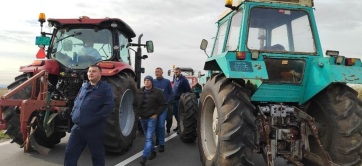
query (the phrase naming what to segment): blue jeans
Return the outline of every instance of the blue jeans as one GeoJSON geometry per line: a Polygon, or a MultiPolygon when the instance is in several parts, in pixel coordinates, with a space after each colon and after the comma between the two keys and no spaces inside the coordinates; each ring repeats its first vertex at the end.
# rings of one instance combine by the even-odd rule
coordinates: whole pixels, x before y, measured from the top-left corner
{"type": "Polygon", "coordinates": [[[145,136],[146,139],[143,152],[143,157],[146,158],[150,155],[150,153],[155,151],[155,147],[153,141],[153,136],[155,132],[156,124],[157,119],[153,118],[152,118],[145,119],[147,118],[141,118],[141,123],[145,136]]]}
{"type": "Polygon", "coordinates": [[[92,156],[92,160],[93,166],[104,166],[105,164],[105,154],[103,136],[103,129],[102,124],[93,127],[87,128],[82,128],[77,125],[74,125],[71,130],[71,134],[69,138],[65,153],[64,165],[67,166],[76,166],[79,158],[86,146],[88,146],[91,152],[92,156]]]}
{"type": "Polygon", "coordinates": [[[179,100],[175,100],[174,104],[173,105],[173,113],[175,118],[177,122],[177,125],[179,121],[178,110],[179,104],[179,100]]]}
{"type": "Polygon", "coordinates": [[[162,113],[158,115],[157,120],[156,137],[158,141],[159,145],[164,145],[165,143],[165,125],[166,117],[168,109],[166,108],[162,113]]]}

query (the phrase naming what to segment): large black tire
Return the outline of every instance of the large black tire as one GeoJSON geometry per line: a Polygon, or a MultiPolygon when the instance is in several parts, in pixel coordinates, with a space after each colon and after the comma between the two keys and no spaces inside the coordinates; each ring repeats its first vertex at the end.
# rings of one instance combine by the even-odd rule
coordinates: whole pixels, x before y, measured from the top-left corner
{"type": "Polygon", "coordinates": [[[114,97],[115,104],[113,110],[111,114],[107,119],[104,128],[104,139],[105,149],[107,153],[114,154],[122,154],[128,151],[130,147],[131,147],[136,136],[136,127],[137,123],[136,118],[133,107],[133,102],[136,91],[136,85],[133,78],[126,74],[120,74],[110,77],[103,77],[102,79],[107,82],[111,85],[114,97]]]}
{"type": "Polygon", "coordinates": [[[257,148],[257,127],[255,124],[255,107],[250,101],[250,92],[245,88],[227,78],[222,74],[218,74],[210,79],[206,84],[201,94],[201,108],[198,123],[198,145],[200,153],[200,157],[203,165],[210,166],[212,165],[219,166],[253,165],[252,160],[253,150],[257,148]]]}
{"type": "Polygon", "coordinates": [[[197,114],[198,110],[197,99],[194,93],[185,93],[181,95],[179,102],[179,130],[179,135],[181,140],[186,143],[194,143],[197,137],[197,114]]]}
{"type": "MultiPolygon", "coordinates": [[[[315,118],[319,132],[319,136],[324,148],[329,154],[332,159],[332,161],[340,165],[354,165],[359,166],[362,164],[361,159],[362,153],[362,102],[357,97],[357,93],[351,88],[343,84],[332,84],[312,99],[312,100],[308,109],[308,114],[315,118]]],[[[311,147],[311,151],[320,155],[320,152],[317,145],[312,137],[310,137],[311,147]]]]}
{"type": "MultiPolygon", "coordinates": [[[[11,137],[12,138],[12,142],[14,142],[20,145],[23,145],[23,136],[20,131],[20,112],[17,107],[5,107],[3,110],[4,118],[7,123],[7,129],[5,133],[11,137]]],[[[36,142],[40,145],[45,147],[50,148],[59,143],[60,143],[61,138],[62,138],[67,134],[64,132],[60,132],[56,131],[48,137],[46,135],[44,130],[42,126],[42,123],[43,119],[38,118],[33,127],[37,128],[34,133],[34,138],[36,142]]],[[[26,73],[25,73],[16,77],[14,82],[8,86],[9,90],[13,89],[17,87],[22,83],[29,79],[31,75],[32,74],[26,73]]],[[[27,86],[20,91],[11,98],[12,99],[26,99],[30,98],[31,94],[31,86],[27,86]]],[[[31,116],[29,120],[29,123],[32,118],[31,116]]],[[[37,115],[34,112],[33,115],[37,115]]]]}

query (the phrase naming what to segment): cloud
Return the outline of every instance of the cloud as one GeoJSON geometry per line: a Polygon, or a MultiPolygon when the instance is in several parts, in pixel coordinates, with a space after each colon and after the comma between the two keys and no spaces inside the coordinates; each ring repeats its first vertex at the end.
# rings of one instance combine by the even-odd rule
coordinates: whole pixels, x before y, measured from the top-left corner
{"type": "MultiPolygon", "coordinates": [[[[55,1],[53,0],[39,0],[35,6],[32,1],[24,1],[14,0],[8,2],[9,5],[0,7],[3,13],[11,13],[11,17],[8,15],[0,15],[0,18],[4,24],[0,28],[0,66],[6,66],[6,70],[17,72],[20,64],[24,65],[32,62],[35,58],[38,47],[34,45],[35,37],[39,35],[40,31],[40,25],[37,19],[39,13],[44,12],[48,18],[77,18],[80,16],[88,16],[92,18],[103,18],[108,17],[115,18],[119,18],[126,22],[135,32],[137,37],[133,38],[133,42],[137,42],[139,34],[143,34],[142,41],[152,40],[155,45],[155,53],[149,54],[149,58],[143,61],[143,65],[146,69],[146,75],[154,75],[154,68],[161,67],[166,71],[172,68],[173,65],[185,67],[189,66],[197,70],[202,70],[206,56],[204,52],[199,47],[202,39],[207,39],[209,42],[207,53],[209,54],[212,47],[213,38],[216,34],[216,23],[218,16],[226,10],[224,6],[224,1],[205,0],[193,1],[188,0],[178,1],[150,0],[105,0],[101,1],[91,0],[86,1],[72,0],[55,1]],[[1,62],[10,60],[18,64],[2,63],[1,62]],[[22,3],[21,7],[18,3],[22,3]]],[[[315,12],[317,24],[323,48],[327,49],[338,50],[343,54],[352,57],[361,57],[362,49],[360,45],[362,33],[360,16],[362,15],[362,1],[358,0],[341,1],[333,0],[315,0],[315,12]]],[[[50,30],[45,22],[43,30],[50,33],[50,30]]],[[[11,83],[7,80],[1,79],[0,84],[7,83],[11,83]]],[[[13,80],[14,74],[9,74],[9,80],[13,80]]],[[[142,54],[147,54],[144,49],[142,54]]],[[[4,67],[0,72],[4,73],[4,67]]]]}

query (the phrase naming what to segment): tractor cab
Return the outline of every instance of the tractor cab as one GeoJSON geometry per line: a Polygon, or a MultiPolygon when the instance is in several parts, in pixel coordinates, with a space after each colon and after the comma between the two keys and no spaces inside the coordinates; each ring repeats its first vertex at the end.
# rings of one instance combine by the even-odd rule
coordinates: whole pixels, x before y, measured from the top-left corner
{"type": "MultiPolygon", "coordinates": [[[[54,28],[53,34],[49,34],[42,32],[42,36],[37,37],[36,45],[49,45],[47,58],[56,60],[61,64],[67,68],[76,69],[84,69],[93,64],[103,61],[118,61],[131,65],[129,48],[131,40],[135,35],[134,31],[124,22],[117,18],[92,19],[86,16],[83,16],[78,19],[48,19],[49,26],[54,28]],[[44,36],[46,35],[52,35],[52,38],[44,36]]],[[[147,51],[152,50],[153,48],[153,44],[147,41],[147,51]]]]}

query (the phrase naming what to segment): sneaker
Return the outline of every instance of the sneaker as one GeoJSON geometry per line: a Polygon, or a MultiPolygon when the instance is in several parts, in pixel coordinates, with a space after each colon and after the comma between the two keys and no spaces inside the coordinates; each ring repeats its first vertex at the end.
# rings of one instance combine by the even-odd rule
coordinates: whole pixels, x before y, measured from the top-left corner
{"type": "Polygon", "coordinates": [[[167,128],[166,132],[169,134],[170,132],[170,128],[167,128]]]}
{"type": "Polygon", "coordinates": [[[138,162],[142,165],[140,166],[145,166],[145,164],[147,160],[147,158],[143,157],[142,158],[140,162],[138,162]]]}
{"type": "Polygon", "coordinates": [[[165,148],[164,150],[164,145],[160,145],[159,148],[158,152],[159,151],[160,152],[164,152],[165,148]]]}
{"type": "Polygon", "coordinates": [[[172,130],[174,131],[178,131],[178,126],[174,129],[172,130]]]}
{"type": "Polygon", "coordinates": [[[156,157],[156,152],[155,151],[151,152],[151,153],[148,158],[148,160],[152,160],[153,159],[156,157]]]}

